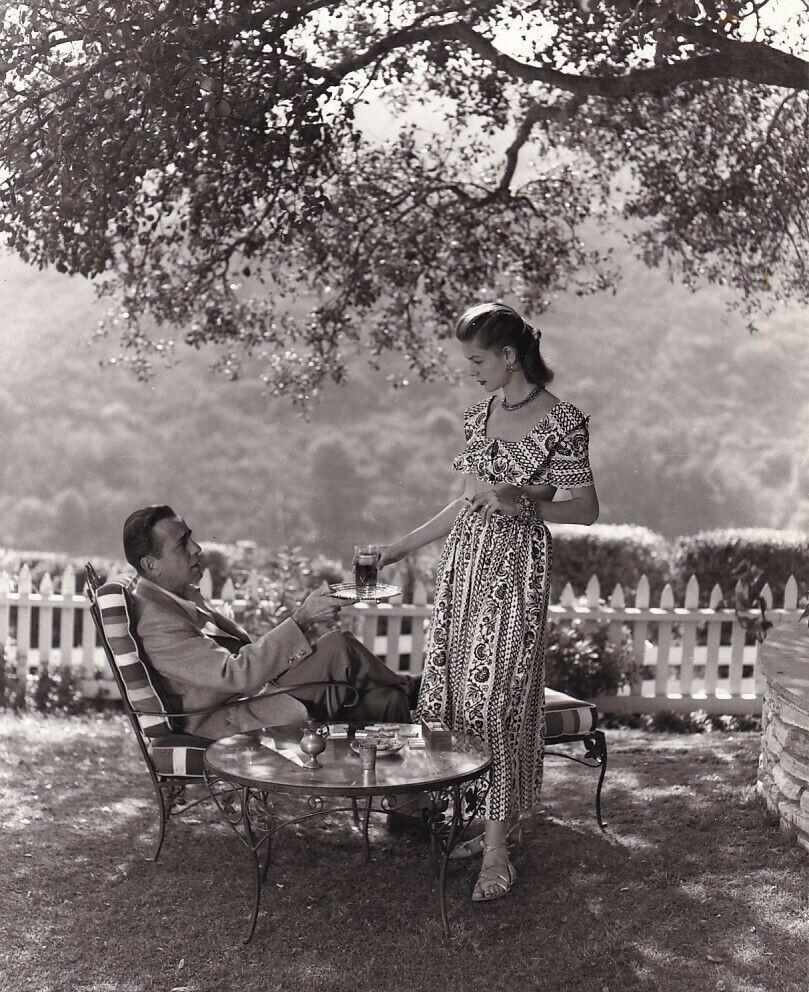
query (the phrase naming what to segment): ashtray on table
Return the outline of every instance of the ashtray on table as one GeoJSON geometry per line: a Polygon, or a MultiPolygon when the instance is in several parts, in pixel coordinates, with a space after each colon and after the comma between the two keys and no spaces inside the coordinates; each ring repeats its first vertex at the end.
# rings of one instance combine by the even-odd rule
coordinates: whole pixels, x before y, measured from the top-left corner
{"type": "MultiPolygon", "coordinates": [[[[401,751],[404,745],[402,741],[396,738],[381,738],[369,736],[359,743],[366,744],[375,744],[377,747],[377,758],[392,756],[401,751]]],[[[355,754],[359,754],[359,746],[357,741],[351,741],[350,746],[351,751],[355,754]]]]}

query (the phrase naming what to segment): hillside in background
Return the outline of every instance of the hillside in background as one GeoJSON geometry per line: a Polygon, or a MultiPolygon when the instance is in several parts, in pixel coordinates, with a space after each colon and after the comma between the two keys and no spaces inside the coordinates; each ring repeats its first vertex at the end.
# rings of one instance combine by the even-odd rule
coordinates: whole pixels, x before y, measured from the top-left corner
{"type": "MultiPolygon", "coordinates": [[[[7,256],[0,258],[0,545],[119,555],[121,521],[134,506],[167,501],[183,512],[200,538],[225,541],[248,537],[268,546],[294,542],[345,558],[356,539],[392,539],[438,510],[460,485],[448,465],[461,443],[461,410],[482,397],[476,385],[417,384],[396,393],[357,356],[351,382],[329,388],[307,422],[288,405],[264,398],[255,378],[229,384],[206,371],[216,352],[181,351],[182,363],[143,386],[122,371],[99,368],[99,358],[115,350],[114,342],[88,342],[102,310],[86,282],[32,269],[7,256]]],[[[752,337],[715,288],[693,294],[633,260],[624,249],[625,281],[616,296],[562,297],[542,320],[544,351],[557,374],[553,390],[591,415],[592,458],[602,500],[602,521],[644,524],[669,536],[719,526],[809,527],[809,467],[805,455],[809,424],[806,318],[785,310],[760,323],[761,333],[752,337]]]]}

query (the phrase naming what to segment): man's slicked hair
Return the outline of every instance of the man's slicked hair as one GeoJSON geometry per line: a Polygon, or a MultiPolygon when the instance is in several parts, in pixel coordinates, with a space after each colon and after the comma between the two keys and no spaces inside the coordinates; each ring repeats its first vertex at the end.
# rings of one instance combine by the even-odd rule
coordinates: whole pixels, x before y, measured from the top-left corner
{"type": "Polygon", "coordinates": [[[141,574],[141,559],[145,556],[158,554],[160,550],[154,542],[153,528],[162,519],[176,516],[175,511],[169,505],[152,505],[137,510],[130,514],[125,522],[123,530],[123,543],[126,560],[141,574]]]}

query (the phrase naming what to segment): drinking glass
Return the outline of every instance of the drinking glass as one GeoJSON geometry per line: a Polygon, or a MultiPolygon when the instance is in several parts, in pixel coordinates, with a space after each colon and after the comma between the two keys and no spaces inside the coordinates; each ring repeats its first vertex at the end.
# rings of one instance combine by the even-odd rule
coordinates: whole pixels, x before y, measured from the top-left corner
{"type": "Polygon", "coordinates": [[[370,595],[375,591],[377,584],[378,565],[380,556],[380,549],[378,545],[368,544],[355,545],[354,552],[354,566],[357,595],[361,597],[370,595]]]}

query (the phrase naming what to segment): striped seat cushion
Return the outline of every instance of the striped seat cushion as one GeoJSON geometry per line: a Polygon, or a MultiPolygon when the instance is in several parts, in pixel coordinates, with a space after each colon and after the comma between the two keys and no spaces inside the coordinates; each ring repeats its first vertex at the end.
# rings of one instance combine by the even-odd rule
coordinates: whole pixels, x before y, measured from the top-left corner
{"type": "Polygon", "coordinates": [[[127,596],[126,581],[108,581],[97,590],[96,599],[101,616],[104,635],[116,666],[125,686],[128,702],[136,714],[142,732],[147,739],[161,737],[174,733],[166,715],[167,709],[139,652],[127,596]],[[141,715],[138,711],[159,711],[158,715],[141,715]]]}
{"type": "Polygon", "coordinates": [[[597,711],[595,705],[546,687],[545,694],[545,707],[546,723],[545,736],[546,740],[566,735],[572,735],[588,733],[595,729],[597,721],[597,711]]]}
{"type": "Polygon", "coordinates": [[[149,751],[156,772],[160,775],[195,777],[202,776],[204,754],[211,741],[204,738],[181,734],[174,734],[156,739],[150,743],[149,751]]]}

